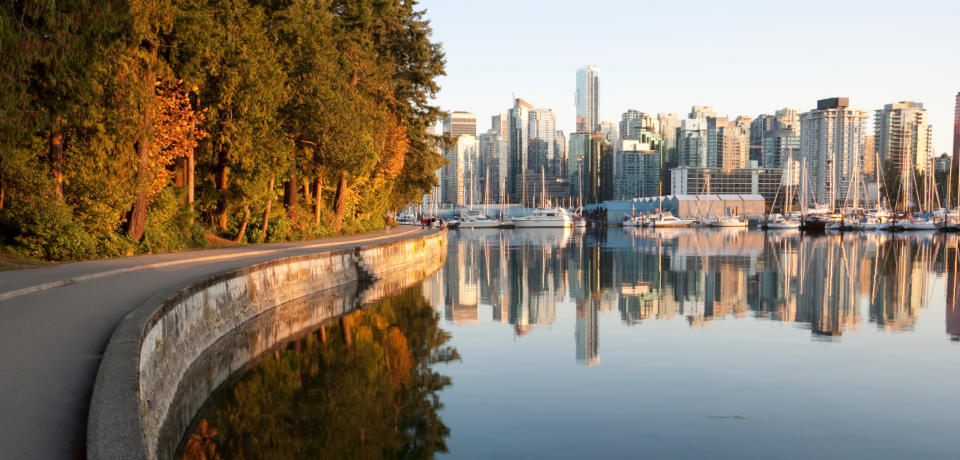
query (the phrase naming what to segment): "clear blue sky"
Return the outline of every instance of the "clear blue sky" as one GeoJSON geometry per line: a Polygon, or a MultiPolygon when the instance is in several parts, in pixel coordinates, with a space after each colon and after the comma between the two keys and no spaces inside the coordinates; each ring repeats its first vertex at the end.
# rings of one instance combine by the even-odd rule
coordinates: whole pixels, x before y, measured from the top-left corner
{"type": "Polygon", "coordinates": [[[487,0],[478,2],[457,0],[421,0],[420,7],[426,9],[434,31],[434,40],[442,42],[447,56],[447,76],[440,80],[442,89],[436,101],[445,109],[477,112],[480,133],[489,128],[489,117],[510,107],[512,93],[538,106],[553,109],[558,118],[558,128],[570,133],[574,126],[575,70],[585,63],[600,67],[600,120],[617,121],[628,107],[648,112],[688,113],[691,105],[712,105],[719,115],[759,115],[787,106],[809,111],[819,98],[849,96],[853,108],[874,111],[884,104],[904,100],[922,101],[930,114],[936,155],[950,150],[955,96],[960,89],[960,0],[863,1],[833,0],[787,1],[612,0],[572,1],[487,0]]]}

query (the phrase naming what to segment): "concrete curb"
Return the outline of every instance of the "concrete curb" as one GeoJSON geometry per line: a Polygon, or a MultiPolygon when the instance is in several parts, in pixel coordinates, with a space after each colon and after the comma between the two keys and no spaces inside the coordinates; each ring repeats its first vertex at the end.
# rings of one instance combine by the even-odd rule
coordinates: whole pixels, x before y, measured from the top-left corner
{"type": "MultiPolygon", "coordinates": [[[[150,329],[172,308],[191,296],[215,284],[273,267],[328,257],[348,256],[352,257],[357,276],[366,269],[355,255],[360,247],[350,249],[342,249],[280,258],[226,271],[199,281],[158,291],[145,302],[123,318],[111,336],[98,369],[90,404],[87,433],[87,456],[91,459],[148,459],[152,454],[145,436],[140,391],[140,356],[142,343],[150,329]]],[[[417,239],[425,241],[433,236],[445,235],[446,230],[424,234],[418,232],[410,238],[378,243],[362,248],[367,251],[417,239]]],[[[351,279],[318,289],[316,292],[357,281],[351,279]]]]}

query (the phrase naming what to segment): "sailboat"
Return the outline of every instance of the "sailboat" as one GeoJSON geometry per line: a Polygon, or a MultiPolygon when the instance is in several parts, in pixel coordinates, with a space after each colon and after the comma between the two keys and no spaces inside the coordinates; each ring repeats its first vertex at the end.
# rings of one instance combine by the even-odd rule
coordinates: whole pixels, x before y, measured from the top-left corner
{"type": "Polygon", "coordinates": [[[558,206],[551,206],[550,202],[546,198],[544,176],[543,168],[541,166],[541,205],[533,211],[531,215],[513,219],[513,223],[516,228],[542,228],[546,227],[561,228],[568,228],[573,226],[573,221],[566,209],[558,206]]]}

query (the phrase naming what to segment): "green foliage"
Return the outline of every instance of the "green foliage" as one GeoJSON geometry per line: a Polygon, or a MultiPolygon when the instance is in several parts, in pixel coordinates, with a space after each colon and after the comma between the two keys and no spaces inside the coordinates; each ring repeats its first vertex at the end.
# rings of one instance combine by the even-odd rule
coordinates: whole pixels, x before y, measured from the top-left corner
{"type": "Polygon", "coordinates": [[[202,245],[204,232],[243,242],[286,241],[382,229],[385,213],[417,199],[436,181],[433,171],[443,163],[428,128],[442,113],[429,103],[439,89],[435,80],[444,72],[444,55],[415,1],[385,2],[378,0],[78,0],[67,2],[24,0],[0,4],[0,127],[0,232],[8,245],[34,256],[61,260],[174,250],[202,245]],[[185,158],[159,159],[146,154],[161,136],[160,121],[155,83],[188,90],[191,107],[183,110],[180,139],[195,130],[194,170],[187,171],[185,158]],[[186,178],[194,172],[196,200],[186,204],[186,178]],[[178,179],[163,187],[165,167],[178,179]],[[296,178],[297,188],[284,193],[284,183],[296,178]],[[318,178],[323,184],[319,201],[315,189],[318,178]],[[270,222],[263,220],[269,202],[270,222]],[[121,236],[129,231],[138,241],[121,236]]]}

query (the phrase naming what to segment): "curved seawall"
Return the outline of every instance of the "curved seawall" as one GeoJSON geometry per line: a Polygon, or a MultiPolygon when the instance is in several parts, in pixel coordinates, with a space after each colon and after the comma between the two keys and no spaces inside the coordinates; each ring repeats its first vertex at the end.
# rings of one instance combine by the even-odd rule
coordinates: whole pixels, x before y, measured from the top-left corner
{"type": "Polygon", "coordinates": [[[121,321],[110,340],[99,369],[90,407],[87,450],[89,458],[169,458],[197,411],[217,387],[256,358],[286,340],[368,302],[425,279],[443,265],[446,253],[446,232],[441,232],[417,238],[357,248],[273,260],[223,273],[195,283],[159,292],[121,321]]]}

